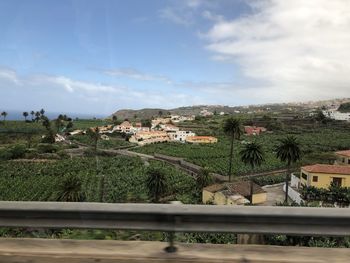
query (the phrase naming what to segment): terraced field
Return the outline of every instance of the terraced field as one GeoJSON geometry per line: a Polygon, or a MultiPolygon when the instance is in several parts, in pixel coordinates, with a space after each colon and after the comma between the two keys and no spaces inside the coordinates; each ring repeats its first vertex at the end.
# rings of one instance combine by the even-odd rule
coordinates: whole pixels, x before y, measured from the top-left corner
{"type": "MultiPolygon", "coordinates": [[[[284,168],[285,164],[280,162],[275,156],[274,149],[277,144],[279,139],[285,137],[287,133],[283,134],[265,134],[255,137],[250,137],[244,136],[240,142],[235,142],[234,149],[234,162],[233,173],[240,175],[255,172],[260,172],[284,168]],[[239,159],[239,152],[242,147],[244,141],[250,141],[255,140],[263,145],[265,153],[266,162],[260,167],[253,169],[249,166],[245,166],[239,159]]],[[[208,167],[214,172],[222,174],[227,174],[228,166],[228,160],[230,143],[228,138],[220,135],[218,144],[204,145],[196,145],[176,143],[170,143],[147,145],[133,150],[139,152],[149,154],[157,153],[184,158],[189,161],[199,165],[208,167]]],[[[294,132],[293,136],[296,136],[302,147],[303,153],[303,158],[300,164],[312,162],[327,162],[327,158],[323,155],[331,153],[337,150],[346,149],[350,149],[350,131],[346,130],[337,130],[330,128],[323,128],[318,130],[311,130],[307,132],[300,133],[294,132]]]]}

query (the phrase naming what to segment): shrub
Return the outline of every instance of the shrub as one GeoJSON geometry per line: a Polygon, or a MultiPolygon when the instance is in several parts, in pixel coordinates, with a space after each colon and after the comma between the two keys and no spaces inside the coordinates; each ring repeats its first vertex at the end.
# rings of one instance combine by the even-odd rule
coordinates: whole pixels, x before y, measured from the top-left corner
{"type": "Polygon", "coordinates": [[[7,160],[11,159],[12,155],[11,150],[10,152],[8,148],[2,148],[4,149],[0,149],[0,160],[7,160]]]}
{"type": "Polygon", "coordinates": [[[253,180],[255,183],[261,186],[270,185],[281,183],[285,181],[285,175],[283,174],[280,174],[276,175],[270,175],[258,177],[255,177],[253,180]]]}
{"type": "Polygon", "coordinates": [[[38,156],[39,157],[43,159],[60,159],[60,156],[58,154],[54,153],[43,153],[38,156]]]}
{"type": "Polygon", "coordinates": [[[62,150],[61,150],[57,152],[57,155],[61,158],[63,159],[68,158],[70,157],[68,153],[66,151],[62,150]]]}
{"type": "Polygon", "coordinates": [[[12,155],[11,159],[21,158],[25,155],[26,151],[26,146],[24,145],[19,144],[12,146],[10,149],[12,155]]]}
{"type": "Polygon", "coordinates": [[[24,156],[26,152],[26,146],[21,144],[16,144],[16,145],[9,147],[5,147],[7,148],[0,149],[0,160],[7,160],[19,158],[25,157],[24,156]]]}
{"type": "Polygon", "coordinates": [[[59,147],[57,145],[45,143],[42,143],[38,144],[37,148],[39,153],[54,153],[58,151],[59,149],[59,147]]]}

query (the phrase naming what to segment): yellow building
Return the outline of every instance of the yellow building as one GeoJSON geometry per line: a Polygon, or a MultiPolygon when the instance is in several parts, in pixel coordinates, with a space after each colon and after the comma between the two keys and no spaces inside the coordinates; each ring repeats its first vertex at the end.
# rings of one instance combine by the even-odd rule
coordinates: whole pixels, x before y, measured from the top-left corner
{"type": "MultiPolygon", "coordinates": [[[[250,190],[251,186],[249,181],[241,181],[241,182],[222,184],[215,184],[204,188],[202,192],[202,203],[212,203],[216,205],[242,205],[250,203],[249,198],[250,200],[250,190]]],[[[258,204],[263,203],[267,200],[267,195],[265,191],[261,187],[256,184],[253,184],[253,204],[258,204]]]]}
{"type": "Polygon", "coordinates": [[[186,142],[196,144],[202,143],[204,144],[217,143],[218,139],[214,137],[210,136],[190,136],[186,138],[186,142]]]}
{"type": "Polygon", "coordinates": [[[157,143],[168,142],[171,140],[170,139],[167,133],[163,131],[141,131],[143,132],[138,132],[132,136],[130,137],[129,141],[133,143],[136,143],[141,146],[148,144],[157,143]]]}
{"type": "Polygon", "coordinates": [[[342,151],[339,151],[335,153],[337,158],[337,159],[336,163],[339,164],[346,165],[350,165],[350,150],[346,150],[342,151]]]}
{"type": "Polygon", "coordinates": [[[332,182],[337,185],[344,187],[350,187],[350,166],[338,165],[314,164],[316,165],[312,165],[301,167],[301,171],[300,182],[303,185],[310,186],[314,186],[318,188],[328,188],[332,182]]]}

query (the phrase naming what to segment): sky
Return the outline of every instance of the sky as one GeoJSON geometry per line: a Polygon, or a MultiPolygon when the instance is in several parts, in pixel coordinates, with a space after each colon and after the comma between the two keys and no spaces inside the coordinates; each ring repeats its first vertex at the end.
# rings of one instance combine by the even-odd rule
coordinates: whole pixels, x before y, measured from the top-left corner
{"type": "Polygon", "coordinates": [[[163,108],[169,109],[181,106],[198,105],[227,105],[231,106],[277,102],[303,101],[350,97],[350,1],[345,0],[143,0],[59,0],[0,0],[0,110],[35,110],[43,108],[47,111],[104,114],[108,115],[119,109],[163,108]]]}

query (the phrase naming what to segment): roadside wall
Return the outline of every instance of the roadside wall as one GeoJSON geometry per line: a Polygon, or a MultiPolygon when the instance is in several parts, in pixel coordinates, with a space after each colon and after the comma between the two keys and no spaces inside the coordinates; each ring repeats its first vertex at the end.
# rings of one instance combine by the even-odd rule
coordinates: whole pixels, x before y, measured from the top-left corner
{"type": "Polygon", "coordinates": [[[297,176],[292,173],[291,176],[291,186],[299,189],[300,185],[300,180],[297,176]]]}
{"type": "MultiPolygon", "coordinates": [[[[290,198],[295,202],[298,204],[300,204],[305,201],[301,198],[301,196],[296,190],[291,187],[288,187],[288,194],[289,198],[290,198]]],[[[286,190],[286,186],[284,183],[283,189],[284,193],[286,190]]]]}

